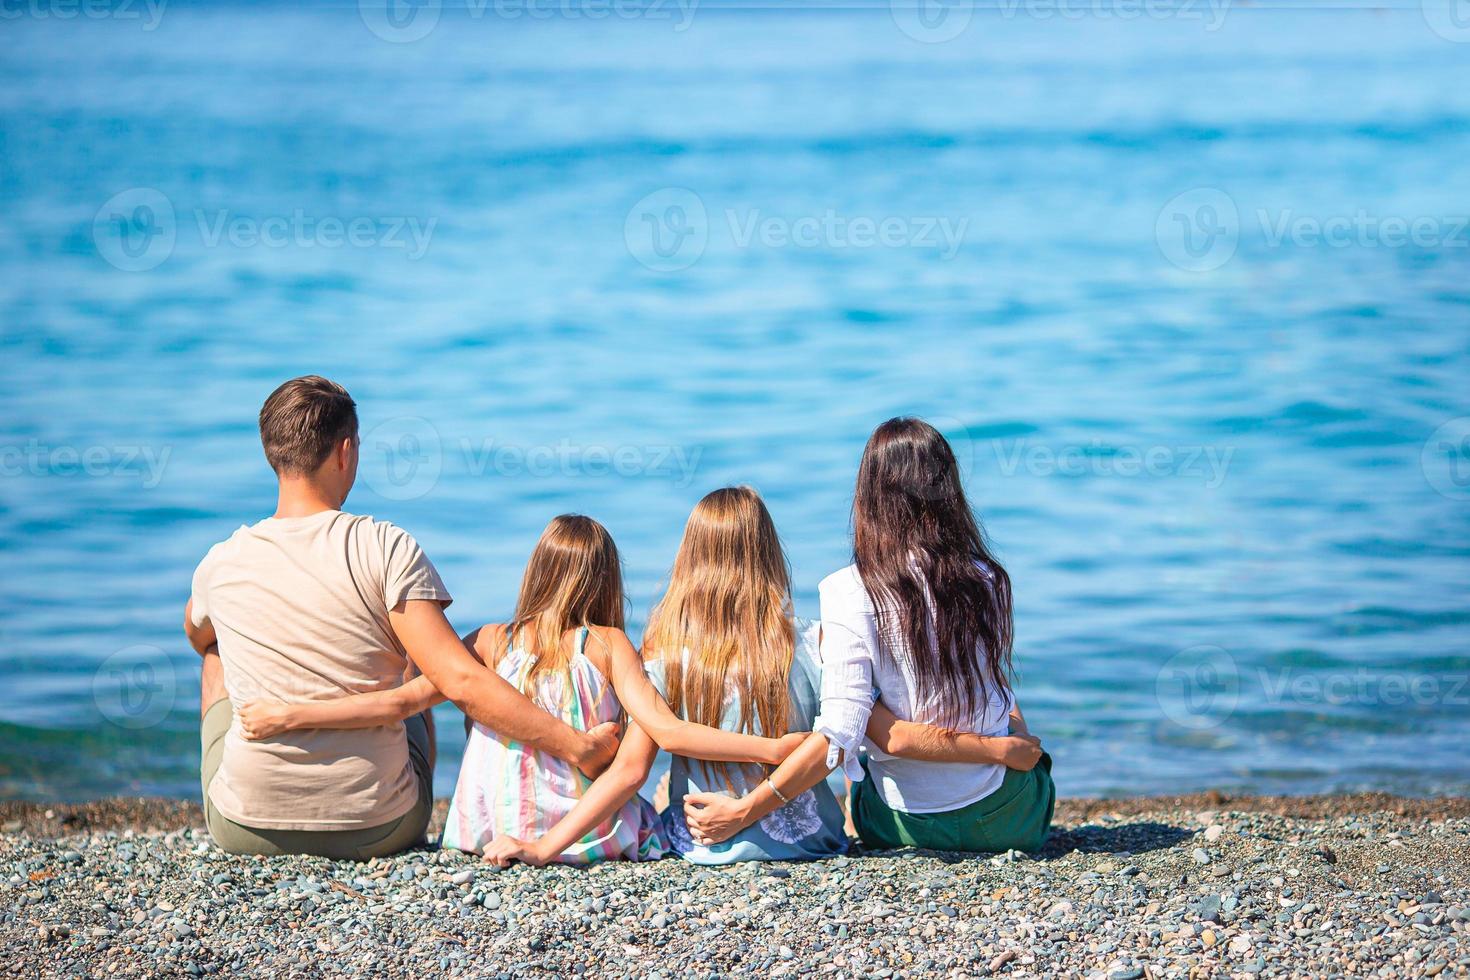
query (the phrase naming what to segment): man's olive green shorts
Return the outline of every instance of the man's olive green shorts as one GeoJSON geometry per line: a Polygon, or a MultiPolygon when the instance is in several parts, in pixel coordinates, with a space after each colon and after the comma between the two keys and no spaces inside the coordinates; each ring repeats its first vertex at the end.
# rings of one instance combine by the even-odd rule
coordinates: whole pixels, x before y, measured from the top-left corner
{"type": "Polygon", "coordinates": [[[234,716],[229,699],[220,699],[209,708],[201,723],[202,762],[201,775],[206,824],[217,845],[229,853],[267,856],[307,854],[342,860],[364,860],[396,853],[423,843],[432,810],[432,776],[428,723],[422,714],[404,720],[411,762],[420,788],[415,806],[403,816],[380,826],[346,831],[308,831],[253,828],[236,823],[221,815],[209,799],[208,789],[222,761],[224,741],[234,716]]]}

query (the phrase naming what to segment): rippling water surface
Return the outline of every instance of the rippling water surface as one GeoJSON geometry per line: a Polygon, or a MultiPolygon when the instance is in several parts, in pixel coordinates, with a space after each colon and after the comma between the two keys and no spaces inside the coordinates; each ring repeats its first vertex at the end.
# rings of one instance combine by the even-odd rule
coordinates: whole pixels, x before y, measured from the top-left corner
{"type": "MultiPolygon", "coordinates": [[[[464,630],[509,612],[523,559],[548,516],[577,509],[607,522],[625,553],[635,633],[657,593],[689,507],[711,487],[748,480],[766,495],[790,551],[802,613],[816,614],[816,582],[846,561],[849,495],[862,442],[874,424],[899,412],[929,416],[957,441],[975,503],[1015,581],[1021,698],[1068,794],[1138,794],[1215,787],[1289,793],[1371,787],[1412,793],[1469,792],[1470,598],[1470,231],[1470,47],[1437,36],[1418,13],[1232,11],[1218,31],[1190,18],[1038,20],[986,12],[948,43],[920,44],[883,11],[791,15],[701,11],[689,22],[492,19],[447,15],[422,41],[386,43],[353,10],[169,10],[154,31],[124,22],[5,21],[0,73],[0,451],[0,677],[0,796],[71,798],[113,793],[197,793],[197,668],[178,628],[192,567],[210,544],[271,510],[273,487],[253,430],[258,403],[284,377],[318,371],[346,383],[362,406],[365,471],[348,507],[398,521],[416,533],[457,595],[451,618],[464,630]]],[[[440,792],[453,785],[459,726],[445,713],[440,792]]]]}

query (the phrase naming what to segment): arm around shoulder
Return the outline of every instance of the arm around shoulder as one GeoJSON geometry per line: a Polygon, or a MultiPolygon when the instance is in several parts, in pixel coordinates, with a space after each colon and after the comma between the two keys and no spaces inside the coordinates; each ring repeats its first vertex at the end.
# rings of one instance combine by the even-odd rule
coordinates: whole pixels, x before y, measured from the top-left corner
{"type": "Polygon", "coordinates": [[[406,600],[399,603],[390,613],[390,624],[410,657],[432,684],[469,716],[508,738],[525,743],[573,764],[589,775],[597,775],[611,762],[617,749],[617,739],[603,734],[580,733],[534,704],[494,671],[477,661],[446,619],[440,604],[434,600],[406,600]]]}
{"type": "Polygon", "coordinates": [[[791,736],[775,739],[727,731],[686,721],[675,714],[647,677],[643,660],[621,629],[599,628],[593,631],[608,646],[611,681],[625,710],[660,748],[677,755],[709,761],[751,763],[769,765],[778,765],[800,740],[791,736]]]}
{"type": "Polygon", "coordinates": [[[920,761],[1000,765],[1025,771],[1034,767],[1041,754],[1040,741],[1027,733],[1003,736],[985,736],[967,732],[955,732],[941,727],[899,720],[881,700],[873,706],[866,733],[868,740],[878,749],[888,755],[920,761]]]}

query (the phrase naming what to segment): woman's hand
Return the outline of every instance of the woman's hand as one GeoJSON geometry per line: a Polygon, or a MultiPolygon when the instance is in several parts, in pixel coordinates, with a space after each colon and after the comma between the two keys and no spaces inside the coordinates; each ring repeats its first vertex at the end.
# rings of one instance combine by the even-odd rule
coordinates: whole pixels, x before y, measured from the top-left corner
{"type": "Polygon", "coordinates": [[[263,699],[247,701],[240,709],[238,715],[242,737],[248,740],[255,741],[267,739],[290,729],[290,706],[282,702],[263,699]]]}
{"type": "Polygon", "coordinates": [[[542,855],[534,842],[528,842],[509,836],[500,836],[493,839],[486,847],[483,853],[483,860],[498,867],[505,868],[515,861],[537,866],[547,864],[548,858],[542,855]]]}
{"type": "Polygon", "coordinates": [[[1006,768],[1022,771],[1030,771],[1038,762],[1042,753],[1040,738],[1027,734],[1013,734],[1008,736],[998,737],[997,741],[1001,744],[1003,761],[1006,768]]]}
{"type": "Polygon", "coordinates": [[[743,830],[751,821],[750,808],[744,798],[736,799],[722,793],[690,793],[684,799],[684,811],[691,838],[697,843],[706,846],[723,842],[743,830]]]}

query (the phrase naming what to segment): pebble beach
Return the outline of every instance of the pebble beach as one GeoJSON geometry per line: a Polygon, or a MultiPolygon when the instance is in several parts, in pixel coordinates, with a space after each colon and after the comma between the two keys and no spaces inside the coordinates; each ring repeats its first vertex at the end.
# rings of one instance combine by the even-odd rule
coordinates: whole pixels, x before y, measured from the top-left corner
{"type": "Polygon", "coordinates": [[[914,851],[863,853],[810,864],[746,864],[706,869],[680,861],[498,870],[462,853],[428,848],[362,864],[311,858],[239,858],[218,851],[204,830],[198,806],[176,800],[120,799],[81,805],[0,803],[0,968],[6,976],[575,977],[673,978],[736,975],[847,977],[1281,977],[1470,976],[1470,800],[1358,796],[1233,798],[1206,794],[1179,798],[1061,801],[1052,838],[1042,854],[963,855],[914,851]]]}

